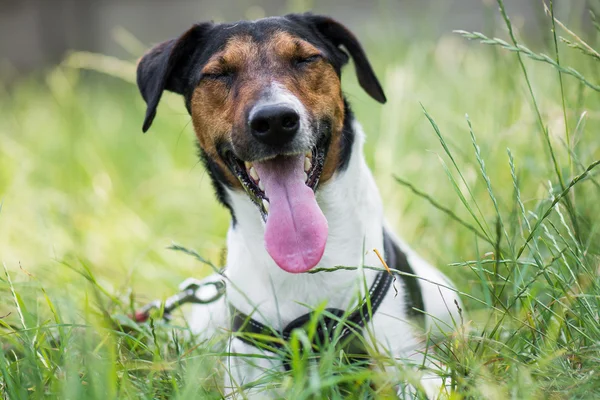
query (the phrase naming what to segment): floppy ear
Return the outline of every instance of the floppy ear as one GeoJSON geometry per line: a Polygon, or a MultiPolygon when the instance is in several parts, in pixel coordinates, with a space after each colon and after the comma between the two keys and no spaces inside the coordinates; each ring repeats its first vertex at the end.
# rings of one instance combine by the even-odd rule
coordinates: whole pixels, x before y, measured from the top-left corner
{"type": "Polygon", "coordinates": [[[381,103],[386,103],[386,98],[382,88],[360,43],[353,33],[340,23],[330,17],[307,14],[305,15],[323,37],[332,43],[336,47],[343,46],[351,56],[354,62],[357,76],[360,85],[371,97],[381,103]]]}
{"type": "Polygon", "coordinates": [[[137,84],[143,98],[147,104],[147,110],[142,129],[144,133],[149,129],[156,115],[156,110],[164,89],[180,94],[184,94],[192,82],[192,69],[198,48],[201,44],[203,38],[212,25],[211,23],[204,23],[195,25],[178,38],[169,40],[157,45],[147,52],[140,60],[137,67],[137,84]]]}

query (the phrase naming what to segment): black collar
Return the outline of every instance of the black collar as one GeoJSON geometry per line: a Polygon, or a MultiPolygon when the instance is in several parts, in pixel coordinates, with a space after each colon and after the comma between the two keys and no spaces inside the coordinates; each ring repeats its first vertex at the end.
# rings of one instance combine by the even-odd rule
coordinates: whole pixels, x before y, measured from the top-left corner
{"type": "MultiPolygon", "coordinates": [[[[317,326],[313,343],[317,347],[324,343],[336,341],[342,344],[352,333],[358,333],[371,319],[381,304],[391,285],[394,278],[392,274],[382,270],[377,275],[367,294],[352,312],[343,318],[346,313],[343,309],[327,308],[321,317],[320,322],[317,326]],[[338,329],[342,329],[337,334],[338,329]]],[[[236,337],[245,343],[258,348],[273,352],[285,352],[285,343],[289,340],[294,329],[301,328],[312,318],[313,312],[302,315],[291,322],[281,331],[276,330],[253,319],[230,305],[232,317],[232,332],[237,333],[236,337]]],[[[389,249],[389,240],[384,240],[384,249],[387,260],[389,254],[393,254],[393,249],[389,249]]],[[[289,361],[286,356],[283,366],[286,370],[290,369],[289,361]]]]}

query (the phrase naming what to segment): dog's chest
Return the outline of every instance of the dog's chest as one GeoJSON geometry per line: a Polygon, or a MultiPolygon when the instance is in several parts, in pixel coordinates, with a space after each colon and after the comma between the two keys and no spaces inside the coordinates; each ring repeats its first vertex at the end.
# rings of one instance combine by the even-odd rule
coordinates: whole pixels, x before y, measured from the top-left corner
{"type": "MultiPolygon", "coordinates": [[[[364,289],[370,286],[374,278],[374,271],[368,270],[347,270],[341,269],[334,272],[320,272],[312,274],[302,274],[294,275],[286,273],[280,273],[276,267],[272,266],[267,270],[271,273],[259,273],[256,269],[263,272],[264,264],[258,266],[248,263],[242,268],[228,267],[227,274],[233,288],[228,289],[228,301],[246,314],[255,313],[254,318],[262,322],[268,322],[275,328],[281,328],[294,319],[314,309],[324,306],[342,309],[349,309],[364,293],[364,289]]],[[[326,253],[321,264],[332,266],[322,268],[334,268],[338,266],[348,266],[361,265],[357,263],[345,264],[338,261],[330,261],[326,253]]],[[[230,258],[235,257],[239,260],[250,260],[249,256],[235,255],[235,249],[230,249],[230,258]]],[[[373,257],[367,255],[365,262],[375,266],[376,261],[373,257]]]]}

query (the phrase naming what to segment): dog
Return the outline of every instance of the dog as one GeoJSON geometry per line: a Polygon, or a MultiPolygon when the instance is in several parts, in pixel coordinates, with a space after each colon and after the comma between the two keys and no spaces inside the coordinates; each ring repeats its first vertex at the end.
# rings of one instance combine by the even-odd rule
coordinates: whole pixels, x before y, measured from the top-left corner
{"type": "MultiPolygon", "coordinates": [[[[453,327],[460,317],[460,300],[450,281],[392,234],[384,221],[381,197],[362,153],[365,135],[341,89],[341,69],[352,59],[360,86],[377,102],[386,103],[386,96],[359,41],[345,26],[330,17],[305,13],[230,23],[197,23],[180,36],[152,47],[138,62],[137,83],[147,108],[142,130],[146,133],[154,120],[162,93],[166,90],[182,95],[196,134],[201,158],[221,204],[231,213],[225,274],[208,277],[206,281],[227,280],[227,295],[213,304],[194,307],[189,317],[193,332],[207,336],[222,328],[233,333],[228,345],[231,354],[263,354],[272,352],[237,334],[241,332],[259,333],[269,330],[279,333],[302,326],[293,321],[305,321],[311,310],[326,302],[327,310],[340,311],[354,318],[354,330],[373,331],[363,339],[386,349],[386,353],[421,364],[425,336],[453,327]],[[375,267],[400,271],[395,282],[375,267]],[[360,268],[340,268],[332,272],[310,273],[318,269],[352,265],[360,268]],[[363,312],[369,302],[369,313],[363,312]]],[[[275,390],[257,386],[242,392],[241,387],[258,379],[267,369],[287,367],[280,359],[251,359],[230,355],[224,389],[228,395],[261,398],[282,396],[275,390]]],[[[422,384],[430,398],[437,397],[444,386],[439,379],[432,382],[423,377],[422,384]]],[[[331,328],[334,315],[319,333],[331,328]]]]}

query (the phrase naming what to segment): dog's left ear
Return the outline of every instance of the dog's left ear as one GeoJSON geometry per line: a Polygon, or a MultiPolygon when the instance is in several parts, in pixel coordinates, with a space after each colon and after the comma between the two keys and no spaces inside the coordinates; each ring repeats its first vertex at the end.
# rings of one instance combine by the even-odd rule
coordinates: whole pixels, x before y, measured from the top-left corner
{"type": "Polygon", "coordinates": [[[336,47],[343,46],[351,56],[354,62],[357,76],[360,85],[371,97],[381,103],[386,103],[386,98],[382,88],[361,45],[353,33],[343,25],[337,21],[327,16],[313,15],[309,13],[303,15],[308,21],[322,36],[336,47]]]}
{"type": "Polygon", "coordinates": [[[212,27],[212,23],[205,23],[195,25],[178,38],[172,39],[159,44],[152,48],[139,60],[137,68],[137,84],[142,96],[148,105],[142,129],[144,133],[149,129],[155,117],[158,104],[164,90],[171,91],[183,95],[192,83],[192,68],[195,64],[196,56],[206,34],[212,27]]]}

